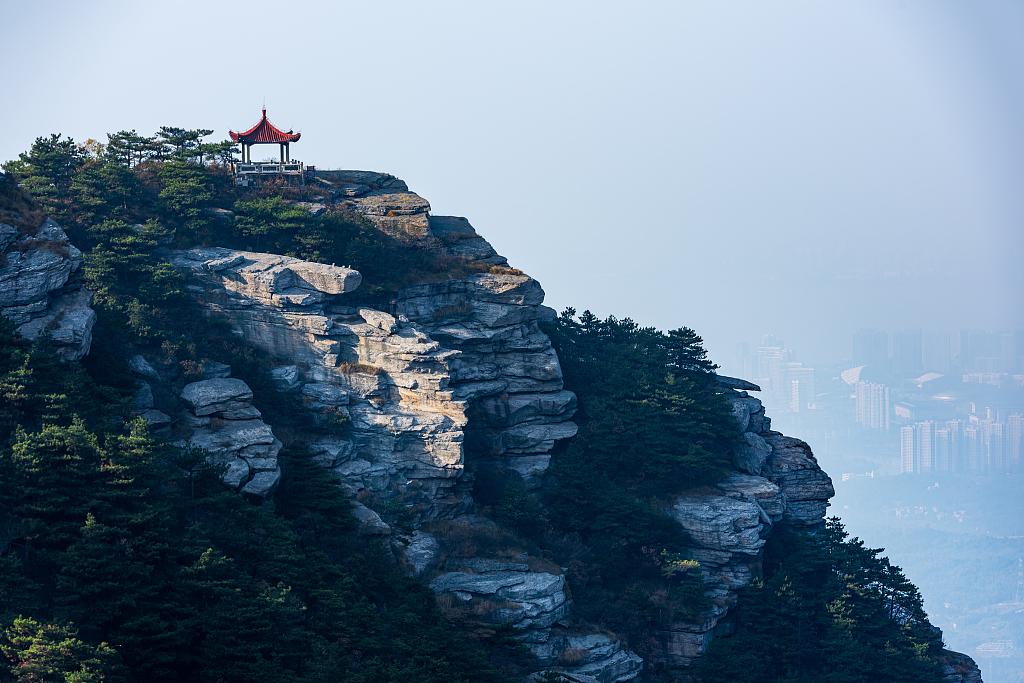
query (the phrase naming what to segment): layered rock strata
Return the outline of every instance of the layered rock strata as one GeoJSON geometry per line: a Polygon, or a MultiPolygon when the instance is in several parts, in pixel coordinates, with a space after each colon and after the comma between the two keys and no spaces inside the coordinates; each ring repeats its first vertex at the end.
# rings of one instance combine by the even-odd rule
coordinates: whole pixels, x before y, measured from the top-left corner
{"type": "Polygon", "coordinates": [[[812,529],[823,525],[825,511],[834,492],[831,480],[818,465],[806,443],[771,430],[763,405],[748,391],[760,391],[755,384],[723,376],[719,382],[727,394],[744,441],[734,455],[735,471],[709,490],[688,493],[677,497],[670,514],[687,534],[689,541],[688,557],[699,562],[706,593],[712,606],[696,621],[674,624],[663,636],[665,661],[674,667],[686,667],[705,651],[722,619],[736,602],[737,592],[761,573],[762,549],[775,524],[783,523],[812,529]]]}
{"type": "MultiPolygon", "coordinates": [[[[518,472],[532,484],[547,467],[554,442],[574,435],[575,395],[564,390],[557,356],[537,323],[550,312],[542,306],[543,292],[538,283],[508,266],[464,219],[429,217],[426,201],[414,199],[401,182],[372,174],[348,176],[349,184],[334,176],[335,192],[388,233],[419,244],[415,248],[446,249],[496,268],[446,282],[410,287],[398,293],[393,307],[386,311],[348,304],[345,295],[358,286],[358,273],[346,269],[345,286],[326,289],[318,278],[289,276],[315,266],[273,255],[204,248],[172,255],[172,262],[195,275],[194,294],[205,310],[230,322],[234,332],[278,360],[270,375],[280,391],[294,393],[319,420],[319,430],[304,436],[315,459],[336,474],[341,485],[369,505],[383,497],[397,501],[413,512],[416,523],[456,517],[466,523],[471,502],[465,468],[467,452],[480,464],[490,463],[518,472]]],[[[433,566],[438,544],[431,535],[419,530],[404,542],[404,556],[410,572],[428,579],[440,596],[489,623],[510,626],[548,665],[558,665],[563,649],[579,648],[564,636],[553,637],[570,608],[561,571],[531,570],[528,558],[496,570],[504,560],[484,558],[433,566]]],[[[587,649],[574,664],[600,674],[595,680],[631,680],[640,672],[641,660],[611,638],[608,644],[587,649]]],[[[362,534],[387,537],[391,530],[373,510],[360,502],[355,505],[362,534]]]]}
{"type": "Polygon", "coordinates": [[[575,396],[563,388],[560,366],[550,341],[537,324],[552,313],[542,305],[544,293],[537,281],[511,267],[475,230],[465,218],[429,215],[430,204],[394,176],[363,171],[327,171],[317,175],[329,187],[334,201],[365,217],[382,232],[415,248],[443,251],[447,256],[472,261],[484,272],[445,281],[409,287],[397,293],[393,314],[408,321],[446,347],[462,352],[451,366],[451,388],[456,398],[466,401],[470,423],[466,431],[467,454],[481,463],[497,465],[517,472],[530,484],[537,483],[550,461],[550,451],[555,441],[573,436],[577,428],[571,420],[576,404],[575,396]]]}
{"type": "MultiPolygon", "coordinates": [[[[429,584],[444,607],[484,624],[509,626],[537,657],[539,665],[572,681],[609,683],[637,679],[644,663],[614,638],[601,633],[571,631],[571,597],[561,570],[523,555],[483,552],[472,558],[449,553],[433,527],[441,523],[497,534],[494,523],[471,514],[470,473],[478,467],[495,467],[519,474],[529,486],[540,482],[555,442],[575,435],[576,397],[564,388],[557,356],[539,324],[553,313],[542,305],[544,293],[537,281],[511,268],[464,218],[430,216],[428,203],[391,175],[357,171],[318,173],[331,205],[347,207],[410,248],[435,250],[477,264],[469,275],[403,288],[389,305],[360,306],[349,296],[362,279],[355,271],[271,255],[220,249],[198,249],[173,255],[172,262],[196,276],[193,292],[208,313],[227,319],[235,333],[276,359],[270,374],[278,389],[298,397],[318,427],[303,437],[315,460],[335,473],[341,486],[352,494],[361,534],[390,540],[406,570],[429,584]],[[386,498],[413,512],[414,532],[397,536],[373,508],[386,498]]],[[[712,488],[679,494],[668,511],[689,539],[688,558],[698,560],[710,606],[697,620],[676,623],[660,635],[662,664],[684,668],[703,653],[716,633],[725,632],[739,590],[762,572],[762,549],[774,527],[784,524],[812,530],[821,526],[833,487],[806,444],[774,431],[749,381],[720,377],[744,440],[733,458],[734,471],[712,488]]]]}
{"type": "Polygon", "coordinates": [[[68,239],[64,231],[53,220],[45,219],[36,231],[25,233],[10,225],[0,223],[0,315],[12,322],[20,335],[29,340],[48,338],[54,345],[59,356],[65,360],[79,360],[89,353],[96,316],[91,307],[91,293],[81,285],[82,254],[68,239]]]}
{"type": "Polygon", "coordinates": [[[227,466],[222,478],[226,484],[243,493],[263,498],[273,491],[280,479],[280,470],[277,457],[282,445],[262,418],[260,411],[252,404],[253,394],[247,384],[238,378],[220,377],[188,383],[179,396],[187,406],[182,422],[187,432],[185,437],[178,443],[182,446],[201,449],[213,463],[227,466]]]}
{"type": "Polygon", "coordinates": [[[196,275],[195,295],[208,311],[230,322],[233,332],[280,361],[271,374],[281,390],[295,393],[314,416],[320,429],[307,435],[310,448],[320,464],[333,470],[353,494],[362,491],[399,500],[420,520],[449,516],[467,507],[468,499],[458,480],[463,468],[463,428],[466,424],[465,403],[450,390],[450,364],[458,352],[446,348],[412,324],[383,311],[345,305],[344,294],[355,289],[361,280],[357,271],[272,255],[213,248],[176,253],[171,260],[196,275]]]}

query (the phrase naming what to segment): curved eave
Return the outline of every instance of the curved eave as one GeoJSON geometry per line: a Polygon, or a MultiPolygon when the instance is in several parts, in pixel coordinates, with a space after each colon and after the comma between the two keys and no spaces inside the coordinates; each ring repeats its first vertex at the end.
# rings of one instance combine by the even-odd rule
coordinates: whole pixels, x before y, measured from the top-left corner
{"type": "Polygon", "coordinates": [[[229,135],[232,141],[247,144],[276,144],[296,142],[300,139],[302,133],[285,133],[274,129],[269,137],[272,139],[257,139],[260,137],[258,132],[248,131],[241,133],[233,131],[229,131],[229,135]]]}

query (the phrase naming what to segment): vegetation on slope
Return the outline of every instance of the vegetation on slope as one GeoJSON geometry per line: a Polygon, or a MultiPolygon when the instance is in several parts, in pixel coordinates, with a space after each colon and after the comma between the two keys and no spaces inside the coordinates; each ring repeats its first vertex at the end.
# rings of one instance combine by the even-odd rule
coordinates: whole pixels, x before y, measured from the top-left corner
{"type": "MultiPolygon", "coordinates": [[[[259,244],[304,257],[355,263],[353,256],[392,266],[381,254],[397,247],[386,242],[360,218],[340,211],[312,218],[272,194],[238,196],[221,166],[193,163],[196,148],[164,135],[161,151],[122,157],[109,146],[83,148],[60,136],[41,138],[0,179],[4,210],[27,232],[48,215],[62,223],[85,253],[85,280],[94,293],[98,317],[92,352],[83,364],[61,365],[45,346],[24,344],[4,320],[0,326],[0,632],[0,681],[200,680],[207,681],[505,681],[519,671],[516,651],[491,634],[489,648],[437,610],[431,592],[402,574],[382,551],[358,537],[347,501],[328,474],[293,449],[281,451],[283,479],[273,502],[255,506],[220,484],[220,470],[205,463],[201,453],[182,451],[146,433],[144,423],[129,420],[133,383],[124,358],[141,349],[187,380],[205,357],[226,360],[256,388],[260,358],[214,324],[184,327],[179,322],[198,315],[184,294],[185,279],[158,254],[162,245],[215,244],[254,248],[259,244]],[[267,234],[252,233],[260,211],[270,212],[267,234]],[[235,208],[233,216],[211,211],[218,206],[235,208]]],[[[302,427],[285,417],[298,413],[262,390],[260,408],[285,430],[302,427]]]]}
{"type": "MultiPolygon", "coordinates": [[[[47,681],[136,680],[483,681],[509,679],[518,666],[492,633],[486,647],[438,612],[429,593],[356,537],[346,502],[327,475],[295,451],[282,451],[285,478],[273,502],[256,507],[226,490],[199,454],[175,450],[127,420],[133,381],[123,364],[128,350],[144,350],[188,378],[202,358],[225,359],[262,397],[259,356],[212,323],[187,330],[177,323],[195,314],[184,292],[185,279],[159,256],[161,246],[219,245],[280,253],[356,267],[382,293],[414,280],[457,276],[473,267],[393,243],[360,217],[336,207],[316,217],[289,200],[312,198],[293,188],[277,185],[239,194],[222,164],[230,148],[200,142],[206,132],[166,128],[150,139],[128,131],[111,135],[107,145],[80,145],[57,135],[39,139],[0,179],[0,219],[29,231],[47,214],[62,223],[86,254],[85,276],[99,314],[93,352],[83,365],[59,365],[46,349],[19,343],[8,326],[0,328],[0,593],[0,680],[47,681]],[[36,202],[27,202],[13,182],[18,181],[36,202]]],[[[664,512],[671,493],[712,483],[727,469],[737,432],[698,335],[686,328],[663,333],[625,319],[603,319],[569,309],[548,329],[561,358],[568,388],[578,394],[580,435],[557,449],[542,491],[531,494],[520,481],[479,473],[477,498],[536,551],[568,569],[577,619],[616,630],[640,653],[649,654],[663,626],[693,616],[705,605],[697,569],[679,555],[685,539],[664,512]]],[[[770,545],[765,579],[746,590],[737,613],[738,635],[717,639],[699,672],[705,681],[934,681],[935,645],[914,587],[873,550],[847,538],[834,522],[824,536],[776,535],[770,545]]],[[[299,429],[287,404],[261,403],[276,430],[299,429]]]]}
{"type": "Polygon", "coordinates": [[[735,615],[736,634],[716,640],[696,668],[703,683],[874,683],[879,680],[894,683],[922,683],[943,680],[938,660],[943,643],[928,620],[919,591],[896,566],[860,540],[848,536],[838,519],[832,518],[820,534],[802,534],[780,528],[772,535],[766,548],[765,576],[743,591],[735,615]]]}
{"type": "Polygon", "coordinates": [[[125,424],[124,393],[95,380],[83,369],[62,366],[44,349],[24,345],[5,323],[0,334],[0,425],[0,656],[0,680],[38,681],[149,680],[256,681],[459,681],[504,680],[480,646],[437,612],[431,594],[356,535],[347,502],[328,474],[297,452],[282,452],[285,477],[273,504],[254,506],[221,485],[219,469],[206,464],[201,454],[173,449],[147,434],[141,421],[125,424]]]}

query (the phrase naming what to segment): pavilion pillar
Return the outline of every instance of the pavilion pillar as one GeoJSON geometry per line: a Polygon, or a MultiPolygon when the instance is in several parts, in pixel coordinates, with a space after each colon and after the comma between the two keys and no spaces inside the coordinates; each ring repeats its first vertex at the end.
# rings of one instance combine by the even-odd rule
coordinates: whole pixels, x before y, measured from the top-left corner
{"type": "Polygon", "coordinates": [[[280,162],[283,164],[285,160],[285,145],[282,143],[280,146],[280,162]]]}

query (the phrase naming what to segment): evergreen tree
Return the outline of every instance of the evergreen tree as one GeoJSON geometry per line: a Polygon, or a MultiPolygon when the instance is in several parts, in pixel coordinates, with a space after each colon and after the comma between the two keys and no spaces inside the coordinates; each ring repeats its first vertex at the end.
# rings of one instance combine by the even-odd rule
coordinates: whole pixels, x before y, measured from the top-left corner
{"type": "Polygon", "coordinates": [[[89,159],[88,153],[71,138],[55,133],[49,136],[37,138],[28,152],[20,154],[18,159],[3,164],[3,170],[17,179],[24,189],[34,197],[51,217],[61,222],[67,222],[74,219],[71,186],[75,175],[89,159]]]}
{"type": "Polygon", "coordinates": [[[70,627],[38,622],[31,618],[19,617],[0,634],[0,654],[7,662],[12,679],[21,683],[111,683],[126,680],[116,652],[106,643],[91,645],[79,639],[74,629],[70,627]]]}

